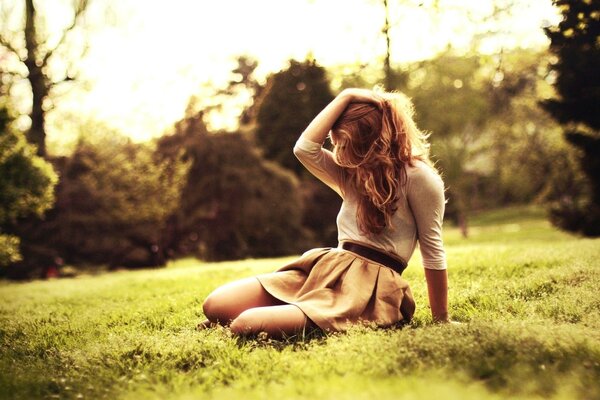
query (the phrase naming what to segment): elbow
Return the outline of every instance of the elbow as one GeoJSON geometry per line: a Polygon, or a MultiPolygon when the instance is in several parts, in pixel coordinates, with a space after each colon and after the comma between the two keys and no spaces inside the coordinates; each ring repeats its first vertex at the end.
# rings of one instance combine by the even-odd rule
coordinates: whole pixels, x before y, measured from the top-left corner
{"type": "Polygon", "coordinates": [[[293,148],[293,154],[297,157],[295,158],[299,158],[301,157],[301,153],[302,151],[298,145],[296,144],[293,148]]]}
{"type": "Polygon", "coordinates": [[[322,148],[320,144],[315,143],[305,140],[303,141],[301,137],[294,146],[293,151],[294,154],[299,161],[304,164],[307,163],[314,163],[318,161],[321,155],[322,148]]]}
{"type": "Polygon", "coordinates": [[[423,268],[431,270],[443,270],[447,269],[447,259],[445,251],[443,245],[440,241],[434,241],[426,243],[421,243],[423,268]]]}
{"type": "Polygon", "coordinates": [[[293,149],[293,153],[297,159],[301,161],[307,158],[307,154],[305,150],[301,148],[298,144],[296,144],[293,149]]]}
{"type": "Polygon", "coordinates": [[[424,261],[423,264],[424,269],[429,270],[436,270],[440,271],[443,270],[447,270],[447,263],[445,259],[444,260],[438,261],[424,261]]]}

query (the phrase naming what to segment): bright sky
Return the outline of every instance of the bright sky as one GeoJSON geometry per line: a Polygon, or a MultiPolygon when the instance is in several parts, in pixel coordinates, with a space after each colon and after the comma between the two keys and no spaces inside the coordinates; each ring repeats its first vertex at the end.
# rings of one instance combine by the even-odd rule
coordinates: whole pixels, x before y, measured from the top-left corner
{"type": "MultiPolygon", "coordinates": [[[[83,119],[90,118],[103,121],[140,141],[160,135],[182,117],[190,95],[199,94],[202,83],[211,82],[218,87],[227,81],[236,55],[249,54],[259,61],[258,75],[263,77],[270,72],[281,70],[289,58],[304,59],[310,52],[322,66],[360,61],[380,63],[385,51],[385,43],[381,31],[384,16],[382,0],[224,0],[212,1],[190,0],[104,0],[112,3],[112,13],[119,19],[114,24],[96,29],[91,33],[89,51],[81,66],[83,74],[91,83],[90,90],[63,98],[49,126],[50,137],[59,135],[60,119],[65,111],[75,113],[83,119]]],[[[446,47],[448,43],[457,48],[468,46],[475,31],[485,30],[486,26],[470,24],[463,17],[467,8],[476,19],[490,14],[494,0],[439,0],[440,14],[431,16],[421,7],[399,7],[402,3],[417,4],[417,0],[390,0],[392,15],[392,61],[396,63],[427,58],[446,47]]],[[[547,41],[540,27],[548,22],[555,23],[558,17],[549,0],[520,0],[513,18],[501,27],[501,34],[486,44],[487,48],[545,46],[547,41]]],[[[50,15],[57,20],[64,17],[63,9],[56,6],[50,15]]],[[[45,4],[61,0],[43,0],[45,4]]]]}

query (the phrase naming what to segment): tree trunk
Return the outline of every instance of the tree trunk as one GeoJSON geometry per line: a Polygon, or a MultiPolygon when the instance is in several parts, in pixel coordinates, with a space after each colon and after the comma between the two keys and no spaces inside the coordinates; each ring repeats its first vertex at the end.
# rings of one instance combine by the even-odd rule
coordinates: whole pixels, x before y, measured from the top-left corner
{"type": "Polygon", "coordinates": [[[467,238],[468,236],[468,226],[467,219],[465,213],[461,210],[458,215],[458,224],[461,234],[463,238],[467,238]]]}
{"type": "Polygon", "coordinates": [[[48,95],[49,89],[47,82],[42,70],[43,65],[39,62],[37,57],[38,49],[35,21],[36,11],[32,0],[26,0],[26,17],[25,34],[27,54],[27,58],[24,62],[28,70],[28,79],[31,85],[32,93],[33,97],[31,115],[31,126],[27,135],[28,141],[37,146],[37,154],[42,157],[46,157],[46,151],[45,140],[46,136],[45,127],[45,112],[43,108],[43,102],[48,95]]]}
{"type": "Polygon", "coordinates": [[[385,90],[393,90],[393,75],[391,67],[391,43],[390,32],[389,11],[389,7],[388,0],[383,0],[385,11],[385,23],[382,32],[384,33],[386,40],[386,56],[384,62],[385,84],[385,90]]]}

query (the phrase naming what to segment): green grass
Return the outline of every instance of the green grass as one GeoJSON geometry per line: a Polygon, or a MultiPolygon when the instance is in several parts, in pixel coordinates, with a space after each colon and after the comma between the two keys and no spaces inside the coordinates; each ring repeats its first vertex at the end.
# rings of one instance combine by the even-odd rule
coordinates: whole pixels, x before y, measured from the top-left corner
{"type": "Polygon", "coordinates": [[[449,265],[451,315],[463,325],[433,325],[427,305],[426,285],[417,250],[405,274],[415,294],[418,308],[412,325],[400,330],[380,330],[358,327],[347,333],[284,342],[236,339],[224,328],[198,332],[193,328],[202,318],[201,302],[212,289],[227,281],[273,270],[293,258],[217,263],[203,263],[192,259],[180,260],[163,269],[111,273],[60,280],[19,283],[0,282],[0,398],[119,398],[194,399],[201,398],[378,399],[486,399],[523,398],[600,399],[600,240],[585,239],[559,232],[548,224],[539,208],[519,207],[477,215],[471,220],[470,237],[464,240],[456,229],[448,226],[445,233],[449,265]]]}

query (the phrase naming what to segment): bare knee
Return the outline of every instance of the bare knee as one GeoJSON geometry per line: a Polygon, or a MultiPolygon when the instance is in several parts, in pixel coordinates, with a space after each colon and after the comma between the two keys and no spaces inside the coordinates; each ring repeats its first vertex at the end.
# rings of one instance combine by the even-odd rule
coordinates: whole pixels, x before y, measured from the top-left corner
{"type": "Polygon", "coordinates": [[[255,278],[246,278],[237,281],[231,282],[218,288],[210,294],[204,302],[203,307],[203,312],[208,320],[216,323],[227,324],[238,317],[245,311],[254,308],[281,304],[283,303],[270,295],[255,278]]]}
{"type": "Polygon", "coordinates": [[[220,313],[218,301],[215,296],[211,294],[205,300],[202,306],[204,314],[209,321],[214,322],[225,322],[227,321],[222,321],[223,317],[221,311],[220,313]]]}
{"type": "Polygon", "coordinates": [[[253,335],[264,332],[270,337],[277,339],[287,336],[291,336],[303,332],[306,328],[310,326],[310,322],[304,313],[294,305],[283,305],[282,306],[260,307],[249,309],[243,312],[236,318],[232,322],[230,327],[232,332],[237,335],[253,335]]]}
{"type": "Polygon", "coordinates": [[[243,312],[233,320],[230,326],[232,333],[239,335],[245,335],[256,334],[262,331],[262,327],[253,310],[247,310],[243,312]]]}

